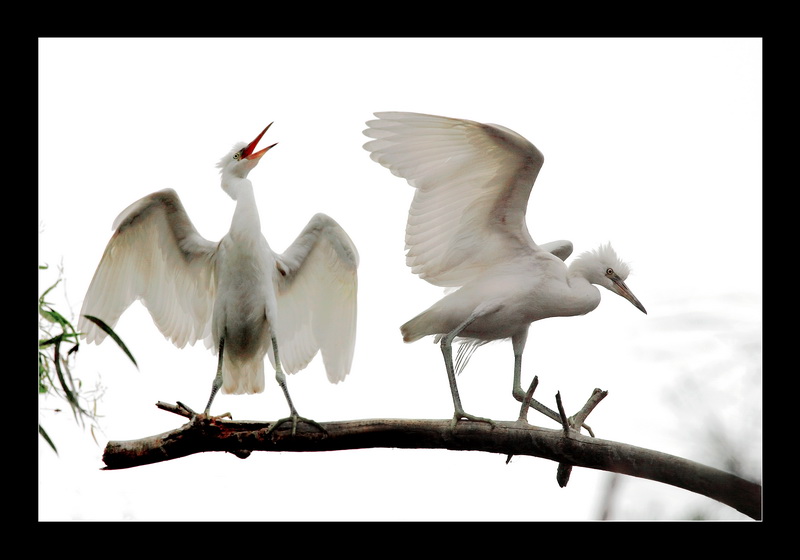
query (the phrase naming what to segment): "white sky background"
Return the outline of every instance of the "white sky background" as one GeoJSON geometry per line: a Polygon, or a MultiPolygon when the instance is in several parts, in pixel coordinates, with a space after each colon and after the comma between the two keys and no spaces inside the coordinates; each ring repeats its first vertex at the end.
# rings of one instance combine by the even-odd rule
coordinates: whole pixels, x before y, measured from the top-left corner
{"type": "MultiPolygon", "coordinates": [[[[360,250],[359,330],[353,369],[345,383],[329,385],[319,358],[288,382],[298,412],[319,421],[371,418],[451,418],[453,408],[440,351],[429,339],[404,345],[398,326],[442,296],[442,290],[414,277],[404,263],[404,226],[413,188],[369,159],[362,130],[374,111],[416,111],[501,124],[525,136],[545,154],[545,163],[531,195],[527,221],[534,240],[571,239],[577,254],[609,241],[634,270],[627,283],[649,312],[646,316],[624,300],[604,290],[600,307],[585,317],[546,320],[532,325],[523,364],[523,384],[539,374],[538,398],[552,405],[559,390],[570,414],[598,387],[610,392],[588,421],[598,437],[646,447],[726,469],[707,434],[709,424],[736,445],[745,470],[758,479],[761,474],[762,104],[762,42],[753,39],[42,39],[39,44],[39,260],[52,268],[39,274],[40,292],[55,281],[61,264],[65,281],[49,298],[63,313],[77,313],[118,213],[139,197],[164,187],[176,188],[199,232],[210,240],[224,236],[235,204],[220,188],[216,163],[236,141],[248,141],[274,120],[261,145],[278,142],[251,174],[266,239],[282,252],[316,211],[330,214],[346,229],[360,250]]],[[[136,439],[177,428],[182,419],[155,408],[156,401],[183,401],[197,410],[205,406],[217,361],[201,344],[179,350],[166,341],[137,302],[115,327],[138,359],[137,371],[113,343],[81,347],[74,372],[87,386],[103,383],[98,444],[51,400],[43,399],[38,418],[59,445],[59,457],[39,442],[39,519],[44,520],[581,520],[596,519],[609,474],[576,468],[566,489],[557,486],[554,463],[534,458],[443,451],[373,450],[320,453],[255,453],[245,461],[217,452],[124,471],[100,471],[106,441],[136,439]]],[[[510,342],[499,342],[479,349],[458,381],[466,411],[500,420],[515,420],[519,408],[511,396],[513,359],[510,342]]],[[[617,519],[680,519],[702,506],[714,519],[746,519],[738,512],[696,495],[652,482],[623,478],[616,507],[617,519]]],[[[212,413],[231,412],[235,419],[270,420],[287,415],[286,402],[270,376],[265,393],[251,396],[217,395],[212,413]]],[[[530,421],[551,428],[554,423],[531,412],[530,421]]]]}

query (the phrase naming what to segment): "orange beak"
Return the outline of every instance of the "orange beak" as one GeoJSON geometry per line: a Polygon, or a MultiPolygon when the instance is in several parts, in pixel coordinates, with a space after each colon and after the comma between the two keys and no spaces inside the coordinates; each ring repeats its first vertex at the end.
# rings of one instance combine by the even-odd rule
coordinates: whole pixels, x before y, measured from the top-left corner
{"type": "Polygon", "coordinates": [[[246,146],[243,153],[245,159],[252,160],[257,160],[261,157],[270,149],[278,143],[275,143],[259,151],[254,153],[255,148],[262,137],[270,127],[274,123],[270,123],[251,143],[246,146]]]}

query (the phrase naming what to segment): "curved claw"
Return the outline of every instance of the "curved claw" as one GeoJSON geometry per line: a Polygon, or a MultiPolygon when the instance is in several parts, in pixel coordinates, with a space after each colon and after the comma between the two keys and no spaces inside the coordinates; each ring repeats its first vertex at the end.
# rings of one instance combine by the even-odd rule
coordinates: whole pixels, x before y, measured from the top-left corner
{"type": "Polygon", "coordinates": [[[299,421],[313,426],[322,432],[326,435],[328,434],[327,430],[318,423],[316,421],[296,415],[291,415],[291,416],[278,420],[268,429],[267,436],[271,435],[276,428],[285,423],[291,421],[292,423],[292,430],[291,435],[296,436],[296,428],[299,421]]]}

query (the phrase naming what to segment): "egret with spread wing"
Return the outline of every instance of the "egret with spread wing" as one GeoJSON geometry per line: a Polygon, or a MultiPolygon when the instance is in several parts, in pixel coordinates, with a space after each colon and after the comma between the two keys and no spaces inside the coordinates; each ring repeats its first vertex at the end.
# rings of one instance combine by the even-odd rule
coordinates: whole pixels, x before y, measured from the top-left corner
{"type": "Polygon", "coordinates": [[[525,215],[531,189],[544,161],[538,149],[522,136],[502,126],[416,113],[385,112],[374,114],[379,119],[368,121],[364,135],[373,139],[364,145],[371,158],[416,188],[406,224],[406,263],[416,275],[437,286],[458,288],[400,327],[405,342],[412,342],[432,334],[440,341],[455,409],[454,424],[461,419],[492,421],[466,413],[461,405],[455,375],[465,364],[464,358],[454,366],[451,343],[457,338],[462,341],[458,357],[467,358],[473,349],[486,342],[511,338],[515,359],[512,396],[523,403],[526,395],[521,386],[521,360],[531,322],[550,317],[583,315],[595,309],[601,300],[597,284],[627,299],[645,314],[646,310],[624,283],[630,270],[609,245],[582,254],[568,267],[564,261],[573,251],[569,240],[536,245],[527,229],[525,215]]]}
{"type": "Polygon", "coordinates": [[[107,334],[84,316],[95,316],[113,328],[121,315],[137,298],[145,305],[162,334],[180,348],[201,340],[218,355],[218,366],[204,414],[208,415],[218,389],[226,393],[258,393],[264,390],[264,357],[268,356],[275,369],[276,377],[290,408],[290,415],[272,426],[291,420],[294,434],[298,420],[313,422],[299,416],[290,398],[283,370],[293,373],[305,368],[320,350],[329,380],[334,383],[344,380],[350,370],[355,344],[358,252],[348,235],[332,218],[316,213],[283,255],[273,252],[263,235],[253,189],[248,174],[275,144],[256,152],[255,148],[269,126],[251,143],[238,143],[219,163],[222,188],[236,203],[229,232],[218,243],[207,240],[197,232],[174,189],[167,189],[147,195],[124,210],[113,224],[114,231],[85,296],[78,327],[88,342],[101,343],[107,334]]]}

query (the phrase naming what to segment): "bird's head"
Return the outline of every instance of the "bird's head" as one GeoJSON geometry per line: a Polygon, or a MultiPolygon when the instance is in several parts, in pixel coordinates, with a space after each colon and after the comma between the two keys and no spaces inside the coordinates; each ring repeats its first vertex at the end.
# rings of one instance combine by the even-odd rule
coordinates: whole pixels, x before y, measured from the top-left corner
{"type": "Polygon", "coordinates": [[[570,271],[582,275],[593,284],[600,285],[626,299],[640,310],[646,314],[646,310],[625,284],[627,278],[630,272],[630,267],[620,259],[609,243],[601,246],[595,250],[585,252],[578,256],[570,267],[570,271]]]}
{"type": "Polygon", "coordinates": [[[269,150],[278,143],[275,143],[263,149],[256,152],[255,148],[262,137],[270,127],[272,122],[249,144],[242,142],[235,144],[231,151],[218,162],[217,166],[221,171],[223,188],[227,189],[226,185],[229,184],[229,180],[246,178],[248,174],[258,163],[261,157],[269,150]]]}

